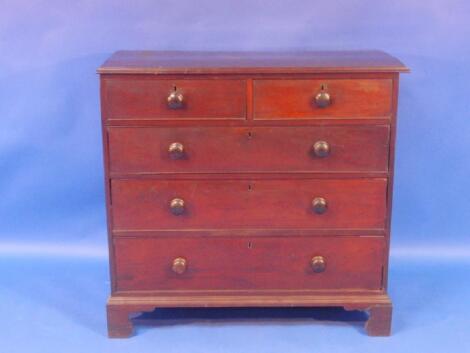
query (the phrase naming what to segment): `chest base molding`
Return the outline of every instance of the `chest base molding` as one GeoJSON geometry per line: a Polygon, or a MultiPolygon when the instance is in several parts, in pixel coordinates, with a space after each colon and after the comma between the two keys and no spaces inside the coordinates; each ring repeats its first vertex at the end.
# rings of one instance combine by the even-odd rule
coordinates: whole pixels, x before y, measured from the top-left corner
{"type": "Polygon", "coordinates": [[[380,291],[341,293],[328,292],[284,291],[276,293],[263,293],[249,294],[245,293],[235,294],[224,294],[220,291],[208,292],[199,292],[195,291],[191,295],[172,292],[155,295],[113,295],[108,299],[107,308],[108,327],[109,337],[114,338],[125,338],[133,335],[133,321],[130,317],[143,312],[151,312],[159,308],[194,308],[198,307],[213,308],[248,307],[341,307],[348,311],[359,310],[368,312],[368,318],[365,324],[365,330],[369,336],[390,336],[390,326],[392,311],[392,304],[388,295],[380,291]]]}

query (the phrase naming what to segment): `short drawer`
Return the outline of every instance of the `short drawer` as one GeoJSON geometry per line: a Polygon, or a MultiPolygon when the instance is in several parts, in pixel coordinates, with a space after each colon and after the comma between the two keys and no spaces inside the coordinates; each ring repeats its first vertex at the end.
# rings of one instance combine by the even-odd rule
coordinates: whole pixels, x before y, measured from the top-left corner
{"type": "Polygon", "coordinates": [[[114,239],[116,291],[155,290],[208,290],[291,289],[316,290],[353,289],[372,290],[382,288],[382,267],[384,263],[384,239],[380,237],[252,237],[233,237],[227,238],[118,238],[114,239]]]}
{"type": "Polygon", "coordinates": [[[387,117],[391,114],[392,102],[392,79],[282,79],[278,80],[254,80],[254,119],[299,119],[322,118],[368,118],[387,117]]]}
{"type": "Polygon", "coordinates": [[[110,169],[112,173],[122,174],[129,173],[219,173],[242,172],[384,172],[388,171],[389,127],[384,125],[364,125],[366,126],[312,127],[197,127],[167,128],[112,127],[108,129],[109,139],[110,169]]]}
{"type": "Polygon", "coordinates": [[[159,79],[149,76],[124,76],[120,77],[102,79],[103,116],[108,119],[211,119],[215,118],[224,119],[245,119],[246,113],[246,83],[242,80],[224,80],[218,79],[202,80],[177,80],[159,79]]]}
{"type": "Polygon", "coordinates": [[[383,229],[385,223],[387,179],[383,178],[371,179],[269,179],[247,180],[174,180],[130,179],[113,179],[111,185],[113,229],[118,231],[180,229],[244,229],[271,228],[316,229],[383,229]]]}

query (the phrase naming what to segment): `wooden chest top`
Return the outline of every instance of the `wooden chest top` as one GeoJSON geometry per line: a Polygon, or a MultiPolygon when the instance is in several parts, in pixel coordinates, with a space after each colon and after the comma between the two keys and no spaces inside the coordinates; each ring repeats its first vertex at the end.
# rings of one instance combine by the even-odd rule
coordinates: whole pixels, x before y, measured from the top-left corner
{"type": "Polygon", "coordinates": [[[140,73],[163,74],[237,74],[278,73],[324,73],[353,72],[357,73],[378,72],[407,72],[408,68],[396,58],[378,50],[366,50],[362,51],[319,51],[297,52],[206,52],[164,51],[119,51],[112,55],[97,71],[102,74],[111,73],[140,73]]]}

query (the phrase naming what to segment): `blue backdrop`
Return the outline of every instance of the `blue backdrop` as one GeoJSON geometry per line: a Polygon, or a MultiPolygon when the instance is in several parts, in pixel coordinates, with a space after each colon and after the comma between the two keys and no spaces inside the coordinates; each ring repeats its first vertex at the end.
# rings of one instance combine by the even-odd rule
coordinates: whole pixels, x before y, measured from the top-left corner
{"type": "Polygon", "coordinates": [[[388,1],[361,0],[319,1],[294,0],[286,1],[242,0],[114,1],[3,0],[0,15],[0,252],[4,255],[58,255],[106,258],[106,245],[101,146],[98,75],[94,71],[113,51],[121,49],[247,50],[381,49],[399,57],[413,72],[402,76],[399,107],[393,223],[392,257],[431,259],[468,260],[470,256],[470,98],[470,2],[463,0],[410,0],[388,1]]]}

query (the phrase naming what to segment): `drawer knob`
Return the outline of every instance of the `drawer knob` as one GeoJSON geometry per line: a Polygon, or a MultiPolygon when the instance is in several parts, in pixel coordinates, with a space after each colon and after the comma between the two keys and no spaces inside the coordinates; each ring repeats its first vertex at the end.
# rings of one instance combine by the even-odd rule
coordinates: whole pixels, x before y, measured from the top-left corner
{"type": "Polygon", "coordinates": [[[180,109],[182,108],[184,103],[184,99],[183,94],[179,91],[177,90],[176,85],[173,90],[174,91],[171,91],[167,99],[167,103],[169,108],[172,109],[180,109]]]}
{"type": "Polygon", "coordinates": [[[317,214],[321,214],[325,213],[328,207],[326,199],[322,197],[317,197],[313,199],[312,203],[312,207],[313,211],[317,214]]]}
{"type": "Polygon", "coordinates": [[[185,203],[183,199],[179,198],[175,198],[171,200],[170,205],[170,209],[173,214],[178,216],[179,215],[183,214],[185,210],[185,203]]]}
{"type": "Polygon", "coordinates": [[[324,272],[326,267],[326,262],[324,257],[322,256],[314,256],[311,260],[310,264],[313,271],[313,272],[318,273],[324,272]]]}
{"type": "Polygon", "coordinates": [[[330,146],[328,142],[324,141],[317,141],[313,146],[313,151],[315,155],[316,156],[322,158],[323,158],[328,156],[330,152],[330,146]]]}
{"type": "Polygon", "coordinates": [[[330,105],[331,105],[331,98],[330,94],[326,91],[326,86],[322,84],[320,92],[315,95],[314,101],[317,107],[322,108],[324,108],[330,105]]]}
{"type": "Polygon", "coordinates": [[[182,274],[186,272],[187,268],[187,260],[184,258],[180,257],[173,259],[172,268],[173,272],[177,273],[178,274],[182,274]]]}
{"type": "Polygon", "coordinates": [[[170,158],[175,159],[181,159],[183,158],[185,153],[183,144],[182,144],[178,142],[173,142],[175,143],[171,143],[168,149],[168,152],[170,156],[170,158]]]}

